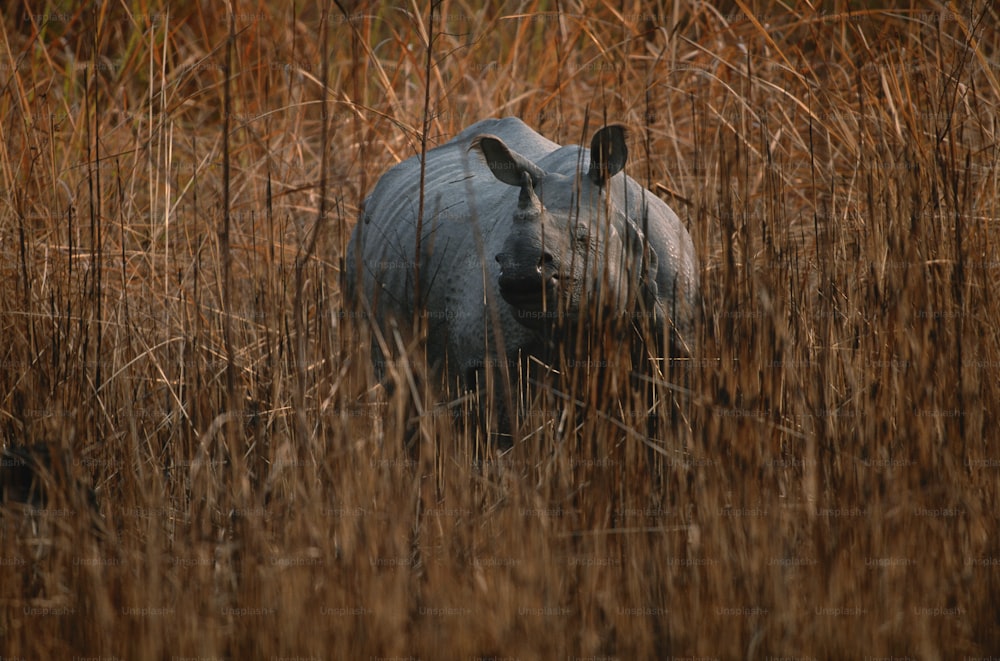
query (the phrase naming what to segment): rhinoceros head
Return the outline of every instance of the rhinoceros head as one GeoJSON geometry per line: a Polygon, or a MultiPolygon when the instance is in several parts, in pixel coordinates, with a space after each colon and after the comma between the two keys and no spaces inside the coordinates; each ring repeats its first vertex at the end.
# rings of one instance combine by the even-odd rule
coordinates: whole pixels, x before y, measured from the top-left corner
{"type": "Polygon", "coordinates": [[[495,258],[502,268],[497,282],[501,296],[514,309],[515,317],[525,326],[538,329],[560,319],[573,322],[596,310],[620,314],[630,310],[640,287],[655,287],[656,257],[636,224],[614,205],[608,191],[611,178],[623,169],[627,158],[624,128],[614,124],[598,130],[591,143],[589,170],[571,176],[548,172],[510,148],[497,136],[481,135],[474,140],[471,147],[480,151],[496,179],[520,189],[517,206],[508,226],[500,225],[503,238],[495,258]]]}

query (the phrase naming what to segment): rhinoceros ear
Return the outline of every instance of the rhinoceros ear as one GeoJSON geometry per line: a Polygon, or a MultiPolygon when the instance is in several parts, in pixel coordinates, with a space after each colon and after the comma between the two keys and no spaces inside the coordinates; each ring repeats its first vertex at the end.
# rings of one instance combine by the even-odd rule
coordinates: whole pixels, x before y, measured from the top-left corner
{"type": "Polygon", "coordinates": [[[600,129],[593,137],[590,149],[590,162],[588,176],[593,183],[600,187],[604,185],[606,181],[623,169],[628,156],[625,127],[621,125],[609,125],[600,129]]]}
{"type": "Polygon", "coordinates": [[[492,135],[480,135],[472,140],[469,150],[478,150],[482,155],[491,171],[497,179],[509,185],[522,187],[522,174],[526,173],[531,177],[533,186],[537,186],[547,173],[543,170],[526,158],[508,147],[500,138],[492,135]]]}

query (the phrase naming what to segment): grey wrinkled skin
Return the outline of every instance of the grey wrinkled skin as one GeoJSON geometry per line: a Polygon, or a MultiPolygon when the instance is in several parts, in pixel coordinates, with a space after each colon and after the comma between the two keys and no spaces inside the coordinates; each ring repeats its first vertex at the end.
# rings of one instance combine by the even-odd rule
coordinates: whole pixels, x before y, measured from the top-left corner
{"type": "MultiPolygon", "coordinates": [[[[393,323],[406,333],[417,311],[427,325],[427,361],[455,387],[470,388],[482,380],[484,367],[515,363],[523,355],[543,355],[561,335],[552,331],[560,322],[579,323],[595,312],[651,320],[654,328],[683,347],[689,346],[698,287],[698,268],[692,240],[677,216],[664,202],[620,171],[628,160],[623,127],[612,125],[598,131],[589,149],[552,143],[515,118],[482,120],[426,154],[425,197],[419,270],[421,304],[415,302],[415,255],[420,179],[420,157],[410,158],[385,172],[366,201],[348,247],[345,278],[347,299],[372,312],[374,322],[386,337],[393,323]]],[[[379,369],[383,358],[377,349],[372,353],[379,369]]]]}

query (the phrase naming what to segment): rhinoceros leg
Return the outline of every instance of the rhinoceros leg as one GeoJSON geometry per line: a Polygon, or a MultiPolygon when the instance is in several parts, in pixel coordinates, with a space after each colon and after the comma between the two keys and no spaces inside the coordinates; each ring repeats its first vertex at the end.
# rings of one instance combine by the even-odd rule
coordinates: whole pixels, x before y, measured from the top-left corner
{"type": "MultiPolygon", "coordinates": [[[[475,429],[486,442],[488,449],[504,451],[513,445],[513,435],[516,419],[511,415],[502,379],[504,378],[501,370],[488,368],[480,361],[466,368],[464,389],[474,395],[474,404],[471,408],[470,430],[475,429]]],[[[484,457],[477,457],[476,461],[482,461],[484,457]]]]}
{"type": "Polygon", "coordinates": [[[487,366],[481,362],[468,366],[465,375],[465,390],[475,394],[476,405],[471,408],[472,423],[487,442],[490,450],[502,452],[511,448],[519,437],[518,423],[526,418],[537,417],[538,412],[528,416],[531,392],[537,389],[528,384],[545,381],[542,366],[551,361],[550,351],[540,342],[536,345],[521,346],[518,352],[505,359],[489,358],[487,366]]]}

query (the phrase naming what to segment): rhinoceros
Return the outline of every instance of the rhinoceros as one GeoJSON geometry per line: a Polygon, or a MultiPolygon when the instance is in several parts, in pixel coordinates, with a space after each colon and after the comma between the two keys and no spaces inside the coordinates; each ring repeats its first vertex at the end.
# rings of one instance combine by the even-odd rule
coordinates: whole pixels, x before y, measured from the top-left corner
{"type": "MultiPolygon", "coordinates": [[[[426,333],[426,354],[431,368],[446,378],[451,388],[470,389],[483,382],[485,368],[513,363],[526,356],[553,356],[552,345],[575,335],[564,330],[598,313],[643,319],[682,347],[689,344],[698,290],[698,267],[692,239],[678,217],[664,202],[622,172],[627,160],[626,135],[622,125],[608,125],[595,132],[590,148],[559,146],[515,118],[481,120],[442,145],[426,152],[423,212],[420,220],[421,157],[412,157],[386,171],[365,201],[348,246],[345,264],[347,298],[359,303],[386,337],[391,326],[412,330],[412,321],[421,317],[426,333]]],[[[373,341],[373,355],[378,373],[384,359],[373,341]]]]}

